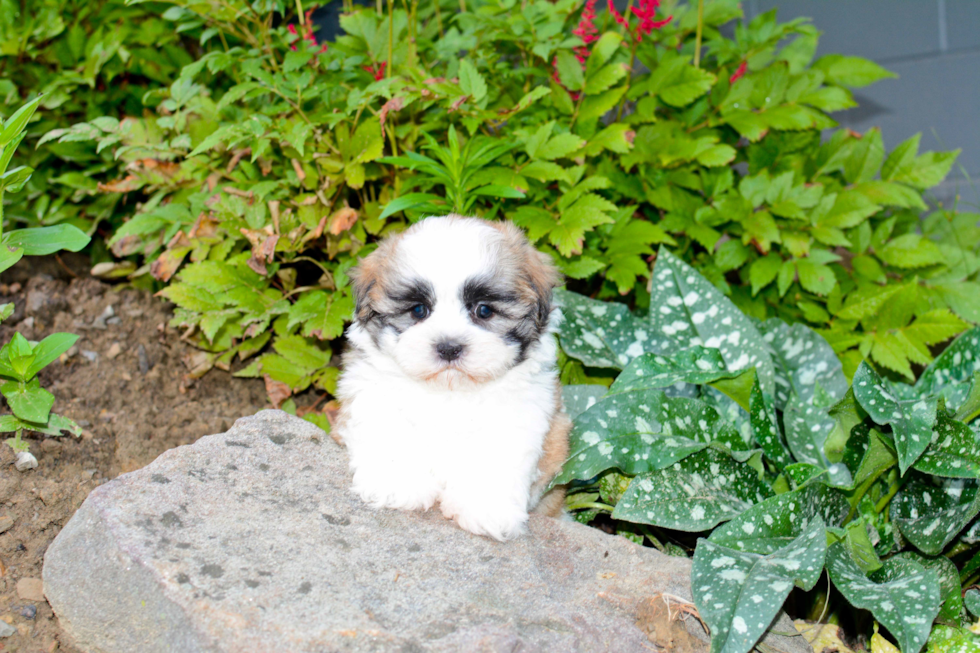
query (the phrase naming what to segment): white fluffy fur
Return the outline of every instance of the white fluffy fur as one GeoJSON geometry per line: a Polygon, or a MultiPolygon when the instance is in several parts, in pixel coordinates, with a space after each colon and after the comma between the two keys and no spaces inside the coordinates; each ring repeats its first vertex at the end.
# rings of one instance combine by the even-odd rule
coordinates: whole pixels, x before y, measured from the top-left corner
{"type": "Polygon", "coordinates": [[[420,277],[433,283],[437,298],[431,317],[398,335],[388,328],[376,344],[364,328],[355,323],[346,335],[358,354],[350,357],[338,387],[347,415],[340,434],[349,449],[354,491],[371,506],[405,509],[428,509],[439,501],[443,514],[468,531],[504,540],[520,534],[538,497],[530,497],[530,487],[537,478],[537,465],[556,405],[555,339],[552,334],[559,312],[552,313],[551,328],[528,350],[526,359],[516,365],[519,347],[472,323],[459,297],[464,280],[490,269],[498,253],[499,232],[478,221],[430,218],[399,242],[400,275],[406,278],[420,277]],[[466,344],[464,356],[450,364],[435,356],[434,344],[449,336],[466,344]]]}

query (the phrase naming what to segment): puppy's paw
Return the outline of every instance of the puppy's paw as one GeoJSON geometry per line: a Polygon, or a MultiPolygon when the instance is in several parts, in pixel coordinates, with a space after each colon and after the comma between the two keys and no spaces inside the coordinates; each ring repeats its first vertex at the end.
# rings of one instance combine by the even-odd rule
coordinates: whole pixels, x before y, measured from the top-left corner
{"type": "Polygon", "coordinates": [[[354,473],[352,490],[365,502],[375,508],[390,508],[408,510],[426,510],[434,504],[440,490],[434,479],[425,474],[400,474],[390,469],[361,467],[354,473]]]}
{"type": "Polygon", "coordinates": [[[454,519],[461,528],[475,534],[488,536],[501,541],[512,539],[524,533],[528,517],[526,508],[517,503],[496,497],[470,494],[466,496],[443,496],[441,503],[441,510],[446,519],[454,519]]]}

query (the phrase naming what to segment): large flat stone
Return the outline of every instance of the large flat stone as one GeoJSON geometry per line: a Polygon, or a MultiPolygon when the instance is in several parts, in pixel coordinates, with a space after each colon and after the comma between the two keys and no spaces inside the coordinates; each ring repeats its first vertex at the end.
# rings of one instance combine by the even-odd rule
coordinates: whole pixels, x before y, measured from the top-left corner
{"type": "MultiPolygon", "coordinates": [[[[688,600],[690,563],[572,522],[532,516],[528,535],[504,544],[464,532],[435,512],[372,511],[351,494],[346,453],[319,429],[277,410],[239,420],[231,430],[167,452],[146,468],[122,476],[96,489],[48,549],[44,562],[44,590],[63,627],[81,649],[90,653],[406,651],[656,651],[646,633],[661,633],[650,598],[665,592],[688,600]]],[[[777,651],[800,653],[811,650],[801,638],[772,636],[766,641],[777,651]]],[[[706,650],[706,637],[695,618],[685,621],[695,650],[706,650]]],[[[792,624],[783,617],[774,630],[793,633],[792,624]]]]}

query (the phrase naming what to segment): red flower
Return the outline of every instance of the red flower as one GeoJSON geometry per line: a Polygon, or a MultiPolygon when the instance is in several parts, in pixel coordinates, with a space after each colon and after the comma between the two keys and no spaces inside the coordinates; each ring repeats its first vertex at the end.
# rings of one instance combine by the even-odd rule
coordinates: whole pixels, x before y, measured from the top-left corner
{"type": "Polygon", "coordinates": [[[375,81],[379,81],[384,78],[387,62],[383,61],[375,65],[365,65],[361,67],[369,73],[371,73],[375,81]]]}
{"type": "MultiPolygon", "coordinates": [[[[314,46],[319,45],[313,32],[313,28],[311,20],[312,14],[315,8],[315,7],[308,10],[305,14],[305,21],[303,39],[307,41],[314,46]]],[[[298,32],[294,24],[289,24],[287,28],[291,34],[298,36],[298,32]]],[[[322,53],[326,51],[329,46],[325,42],[317,53],[322,53]]],[[[295,42],[291,47],[292,51],[297,51],[297,44],[295,42]]]]}
{"type": "MultiPolygon", "coordinates": [[[[672,16],[660,21],[653,20],[660,3],[660,0],[639,0],[639,7],[635,6],[631,7],[631,11],[639,20],[635,30],[635,34],[629,34],[639,43],[644,35],[648,35],[655,29],[659,29],[671,22],[672,16]]],[[[618,13],[613,4],[613,0],[608,0],[608,8],[617,23],[626,28],[628,35],[630,32],[629,18],[618,13]]]]}
{"type": "Polygon", "coordinates": [[[747,69],[747,61],[742,61],[735,73],[731,75],[730,80],[730,84],[733,84],[746,73],[747,69]]]}
{"type": "Polygon", "coordinates": [[[584,63],[589,54],[589,50],[588,45],[598,40],[598,29],[594,22],[596,17],[595,8],[596,0],[586,0],[586,2],[578,26],[573,30],[573,34],[577,36],[583,41],[584,45],[576,49],[576,56],[580,63],[584,63]]]}

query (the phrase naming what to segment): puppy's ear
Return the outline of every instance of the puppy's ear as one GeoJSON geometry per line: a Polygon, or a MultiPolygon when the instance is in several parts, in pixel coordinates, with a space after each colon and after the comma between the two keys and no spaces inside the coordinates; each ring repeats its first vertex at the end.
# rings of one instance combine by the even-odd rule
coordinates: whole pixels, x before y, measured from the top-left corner
{"type": "Polygon", "coordinates": [[[381,275],[381,263],[377,250],[363,259],[353,268],[348,271],[355,300],[355,306],[354,319],[362,324],[368,322],[376,314],[371,304],[371,291],[378,285],[381,275]]]}
{"type": "Polygon", "coordinates": [[[536,322],[539,329],[546,327],[552,311],[552,304],[553,290],[563,283],[563,276],[553,264],[550,257],[543,252],[537,251],[528,242],[527,246],[528,250],[525,262],[525,274],[529,284],[530,290],[534,295],[537,308],[536,322]]]}
{"type": "Polygon", "coordinates": [[[510,222],[496,222],[491,224],[501,232],[504,240],[504,251],[511,261],[520,271],[520,292],[522,300],[525,304],[534,306],[533,316],[536,329],[540,332],[547,326],[552,310],[552,290],[563,283],[563,277],[551,261],[548,255],[535,249],[522,231],[510,222]]]}

